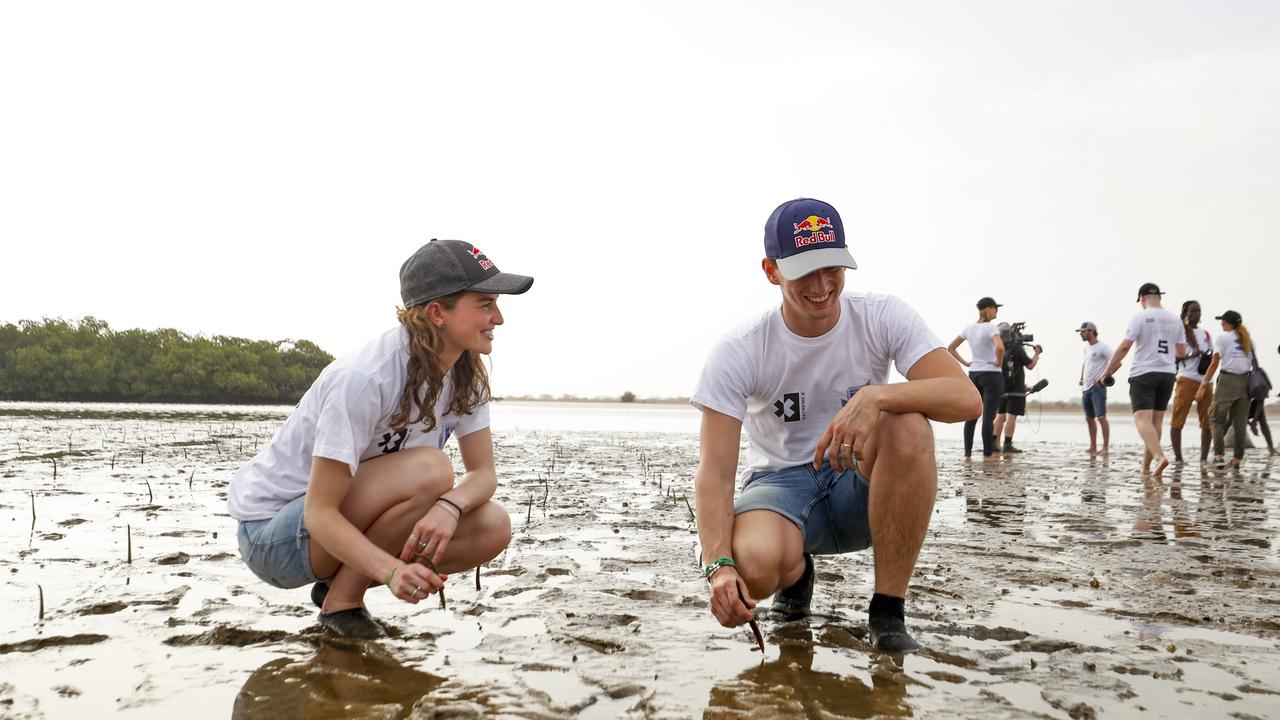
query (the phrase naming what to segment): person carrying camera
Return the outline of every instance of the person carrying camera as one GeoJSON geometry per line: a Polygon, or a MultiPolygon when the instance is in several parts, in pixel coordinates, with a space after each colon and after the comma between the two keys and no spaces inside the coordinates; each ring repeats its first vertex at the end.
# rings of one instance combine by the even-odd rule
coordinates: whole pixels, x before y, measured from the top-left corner
{"type": "Polygon", "coordinates": [[[1107,417],[1107,398],[1108,376],[1105,371],[1112,353],[1111,347],[1099,341],[1096,323],[1085,321],[1078,329],[1082,340],[1087,343],[1083,353],[1084,357],[1079,384],[1082,388],[1082,402],[1089,431],[1090,442],[1089,455],[1097,455],[1097,434],[1100,426],[1103,440],[1102,454],[1108,454],[1110,429],[1107,417]]]}
{"type": "Polygon", "coordinates": [[[1155,283],[1143,283],[1138,292],[1138,301],[1143,307],[1132,319],[1120,344],[1111,359],[1103,376],[1114,375],[1132,347],[1135,355],[1129,381],[1134,423],[1145,446],[1142,468],[1143,472],[1151,471],[1154,477],[1159,478],[1169,463],[1162,450],[1160,440],[1163,416],[1168,407],[1175,382],[1176,360],[1184,356],[1186,348],[1182,322],[1161,305],[1163,293],[1155,283]]]}
{"type": "Polygon", "coordinates": [[[999,403],[994,424],[994,437],[998,439],[1003,432],[1003,446],[999,451],[1008,454],[1017,454],[1023,451],[1013,446],[1013,438],[1018,417],[1025,415],[1027,388],[1025,382],[1025,370],[1034,369],[1042,352],[1042,348],[1038,344],[1032,345],[1033,355],[1029,357],[1026,352],[1024,344],[1034,338],[1021,334],[1023,323],[1016,323],[1011,326],[1002,323],[1000,327],[1006,351],[1002,365],[1004,380],[1004,394],[999,403]]]}
{"type": "MultiPolygon", "coordinates": [[[[960,364],[969,368],[969,377],[981,395],[983,404],[982,423],[982,439],[984,460],[994,460],[995,443],[994,421],[1004,390],[1002,367],[1005,351],[1004,345],[999,329],[993,321],[997,317],[999,305],[992,297],[982,297],[976,305],[980,315],[977,321],[969,325],[950,343],[947,350],[960,364]],[[968,342],[972,353],[972,361],[966,361],[956,351],[962,342],[968,342]]],[[[967,460],[971,454],[976,420],[968,420],[964,427],[964,456],[967,460]]]]}
{"type": "Polygon", "coordinates": [[[1182,304],[1181,314],[1188,351],[1186,357],[1178,361],[1171,424],[1171,439],[1175,462],[1183,462],[1181,443],[1182,430],[1189,414],[1193,400],[1196,404],[1201,435],[1200,462],[1207,461],[1211,436],[1210,408],[1213,402],[1213,388],[1207,385],[1203,400],[1197,399],[1197,392],[1204,380],[1204,374],[1212,361],[1213,345],[1208,331],[1198,327],[1201,316],[1201,306],[1196,300],[1188,300],[1182,304]]]}

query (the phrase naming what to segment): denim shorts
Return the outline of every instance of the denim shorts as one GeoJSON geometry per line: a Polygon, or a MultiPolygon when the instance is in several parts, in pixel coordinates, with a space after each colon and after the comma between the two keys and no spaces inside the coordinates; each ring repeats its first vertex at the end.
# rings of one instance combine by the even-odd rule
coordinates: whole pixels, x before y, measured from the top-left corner
{"type": "Polygon", "coordinates": [[[252,572],[267,583],[280,588],[296,588],[318,581],[312,572],[309,555],[309,534],[303,523],[305,495],[301,495],[282,507],[272,519],[240,521],[238,531],[238,542],[241,556],[252,572]]]}
{"type": "Polygon", "coordinates": [[[1107,394],[1106,387],[1095,385],[1083,391],[1082,398],[1082,402],[1086,418],[1102,418],[1106,417],[1107,402],[1107,394]]]}
{"type": "Polygon", "coordinates": [[[868,515],[869,482],[854,469],[837,475],[828,462],[824,462],[822,468],[816,471],[808,464],[777,471],[758,471],[749,476],[734,504],[735,515],[754,510],[769,510],[784,516],[796,525],[804,538],[804,552],[821,555],[844,553],[866,549],[872,544],[868,515]]]}

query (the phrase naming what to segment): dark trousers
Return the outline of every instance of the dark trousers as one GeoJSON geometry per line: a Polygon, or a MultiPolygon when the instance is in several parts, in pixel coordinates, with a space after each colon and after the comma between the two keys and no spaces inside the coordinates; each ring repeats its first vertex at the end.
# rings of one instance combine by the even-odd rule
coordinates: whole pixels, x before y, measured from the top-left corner
{"type": "MultiPolygon", "coordinates": [[[[970,372],[969,376],[981,394],[983,402],[982,429],[983,456],[991,456],[995,450],[994,421],[1000,400],[1004,394],[1004,380],[1003,373],[998,371],[970,372]]],[[[964,431],[965,455],[970,455],[972,451],[976,419],[965,422],[964,431]]]]}

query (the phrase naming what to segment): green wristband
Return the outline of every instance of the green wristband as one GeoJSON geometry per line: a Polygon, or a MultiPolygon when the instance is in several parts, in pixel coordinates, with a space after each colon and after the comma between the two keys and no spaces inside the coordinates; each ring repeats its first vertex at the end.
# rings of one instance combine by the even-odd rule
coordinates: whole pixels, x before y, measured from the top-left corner
{"type": "Polygon", "coordinates": [[[386,580],[384,584],[390,589],[394,592],[394,588],[392,587],[392,583],[396,572],[405,566],[401,564],[392,568],[389,572],[386,580]]]}
{"type": "Polygon", "coordinates": [[[721,568],[725,566],[737,567],[735,561],[731,558],[722,556],[718,558],[710,564],[705,567],[703,571],[703,576],[709,581],[712,575],[721,568]]]}

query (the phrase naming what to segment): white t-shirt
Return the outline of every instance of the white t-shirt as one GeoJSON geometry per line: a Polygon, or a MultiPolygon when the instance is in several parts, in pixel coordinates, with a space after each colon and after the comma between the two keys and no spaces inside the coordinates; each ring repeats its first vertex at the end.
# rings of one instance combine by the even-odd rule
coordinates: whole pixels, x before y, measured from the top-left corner
{"type": "Polygon", "coordinates": [[[738,477],[745,479],[752,471],[774,471],[811,463],[818,443],[837,412],[865,385],[887,383],[890,360],[904,376],[923,355],[943,346],[915,311],[895,296],[871,293],[845,293],[841,295],[840,316],[835,327],[821,337],[809,338],[797,335],[786,327],[780,307],[769,310],[725,335],[714,345],[691,400],[693,407],[714,410],[743,422],[749,438],[747,465],[738,477]]]}
{"type": "Polygon", "coordinates": [[[389,426],[408,380],[408,333],[399,326],[325,368],[269,444],[233,475],[228,494],[228,505],[231,516],[239,520],[270,519],[284,505],[306,492],[314,456],[345,462],[354,476],[361,462],[403,449],[424,446],[442,448],[451,435],[461,437],[489,426],[489,411],[487,402],[464,417],[445,413],[451,393],[451,383],[447,376],[435,407],[436,427],[429,434],[423,421],[398,431],[389,426]]]}
{"type": "Polygon", "coordinates": [[[1215,352],[1221,356],[1218,370],[1234,374],[1244,374],[1252,371],[1252,359],[1245,354],[1240,340],[1237,331],[1226,331],[1219,335],[1213,342],[1215,352]]]}
{"type": "Polygon", "coordinates": [[[1184,326],[1180,319],[1172,313],[1162,308],[1145,308],[1134,315],[1123,337],[1133,341],[1134,347],[1133,364],[1130,371],[1130,378],[1154,372],[1174,374],[1176,370],[1176,344],[1185,344],[1184,326]]]}
{"type": "Polygon", "coordinates": [[[1091,388],[1103,375],[1112,355],[1112,349],[1100,341],[1093,344],[1086,344],[1083,353],[1084,361],[1083,372],[1084,390],[1091,388]]]}
{"type": "MultiPolygon", "coordinates": [[[[1192,380],[1198,383],[1203,381],[1204,377],[1198,370],[1200,357],[1189,357],[1178,364],[1177,377],[1192,380]]],[[[1213,351],[1214,347],[1207,330],[1200,328],[1192,330],[1192,335],[1196,342],[1196,347],[1188,347],[1186,351],[1189,356],[1198,349],[1210,355],[1213,351]]],[[[1182,340],[1185,340],[1185,332],[1182,340]]]]}
{"type": "Polygon", "coordinates": [[[961,334],[969,344],[972,356],[969,372],[1001,372],[1000,368],[996,363],[996,352],[993,338],[1000,334],[998,324],[989,322],[976,322],[969,325],[963,330],[961,334]]]}

